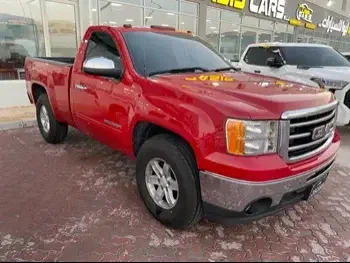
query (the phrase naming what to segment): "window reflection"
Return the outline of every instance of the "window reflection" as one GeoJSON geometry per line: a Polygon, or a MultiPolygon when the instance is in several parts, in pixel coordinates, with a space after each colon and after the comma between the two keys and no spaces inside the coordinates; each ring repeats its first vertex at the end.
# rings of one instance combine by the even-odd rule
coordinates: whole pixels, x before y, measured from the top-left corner
{"type": "Polygon", "coordinates": [[[245,26],[255,27],[258,28],[259,26],[259,19],[254,17],[249,16],[245,16],[244,18],[243,16],[242,23],[245,26]]]}
{"type": "Polygon", "coordinates": [[[223,10],[222,13],[222,20],[228,22],[236,24],[240,24],[241,23],[241,19],[240,14],[235,12],[223,10]]]}
{"type": "Polygon", "coordinates": [[[243,28],[242,31],[241,48],[241,55],[244,52],[248,45],[256,43],[257,33],[251,29],[243,28]]]}
{"type": "Polygon", "coordinates": [[[130,6],[122,4],[114,5],[116,4],[105,1],[101,1],[101,23],[107,25],[107,24],[113,26],[120,26],[125,24],[129,24],[137,26],[141,26],[143,25],[142,20],[142,8],[140,7],[130,6]]]}
{"type": "Polygon", "coordinates": [[[208,7],[207,10],[207,20],[220,20],[220,9],[219,9],[208,7]]]}
{"type": "Polygon", "coordinates": [[[287,25],[285,24],[280,23],[276,23],[275,29],[274,40],[276,42],[285,42],[287,37],[287,25]]]}
{"type": "Polygon", "coordinates": [[[271,42],[271,37],[272,37],[271,33],[267,32],[258,32],[257,38],[257,42],[260,43],[264,43],[271,42]]]}
{"type": "Polygon", "coordinates": [[[180,12],[184,14],[194,15],[197,16],[198,14],[198,4],[186,2],[181,2],[181,8],[180,12]]]}
{"type": "Polygon", "coordinates": [[[119,0],[117,1],[121,3],[132,4],[137,5],[141,5],[143,4],[143,0],[119,0]]]}
{"type": "Polygon", "coordinates": [[[49,21],[50,40],[51,48],[51,55],[54,57],[73,57],[76,55],[77,47],[77,34],[76,25],[75,6],[70,4],[61,3],[55,2],[51,2],[47,1],[47,10],[49,21]]]}
{"type": "Polygon", "coordinates": [[[197,31],[197,18],[195,17],[182,15],[181,14],[180,19],[179,29],[185,31],[190,31],[194,33],[198,32],[197,31]]]}
{"type": "Polygon", "coordinates": [[[239,26],[227,23],[222,23],[221,26],[220,36],[221,40],[220,41],[221,45],[220,48],[220,52],[227,58],[233,60],[238,60],[239,56],[240,38],[240,28],[239,26]]]}
{"type": "Polygon", "coordinates": [[[273,30],[274,28],[274,22],[270,20],[260,19],[260,24],[259,28],[269,30],[273,30]]]}
{"type": "Polygon", "coordinates": [[[216,49],[219,49],[219,31],[220,23],[215,21],[207,20],[206,31],[206,35],[207,41],[213,45],[216,49]]]}
{"type": "Polygon", "coordinates": [[[145,0],[145,6],[148,7],[158,9],[173,11],[178,12],[179,3],[178,0],[145,0]]]}
{"type": "Polygon", "coordinates": [[[97,4],[98,0],[90,0],[88,4],[80,6],[80,7],[82,11],[80,14],[82,18],[82,32],[86,32],[87,28],[92,25],[97,25],[98,23],[98,19],[97,4]]]}
{"type": "Polygon", "coordinates": [[[1,8],[0,13],[0,80],[7,80],[24,79],[24,73],[23,69],[25,57],[28,56],[41,56],[45,54],[43,31],[42,21],[39,0],[29,2],[19,1],[10,1],[0,0],[0,4],[1,8]]]}
{"type": "Polygon", "coordinates": [[[178,15],[170,12],[166,12],[155,10],[149,9],[145,9],[145,26],[156,25],[168,26],[177,28],[176,27],[176,22],[178,15]]]}

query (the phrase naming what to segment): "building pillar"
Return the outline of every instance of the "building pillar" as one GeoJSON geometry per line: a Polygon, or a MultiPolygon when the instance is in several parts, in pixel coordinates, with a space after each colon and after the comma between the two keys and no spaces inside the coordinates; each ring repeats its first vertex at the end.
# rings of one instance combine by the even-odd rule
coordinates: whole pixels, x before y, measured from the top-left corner
{"type": "Polygon", "coordinates": [[[207,0],[202,0],[199,5],[199,19],[198,24],[199,22],[198,31],[198,35],[202,37],[205,37],[206,35],[206,27],[207,21],[206,23],[207,17],[207,0]]]}

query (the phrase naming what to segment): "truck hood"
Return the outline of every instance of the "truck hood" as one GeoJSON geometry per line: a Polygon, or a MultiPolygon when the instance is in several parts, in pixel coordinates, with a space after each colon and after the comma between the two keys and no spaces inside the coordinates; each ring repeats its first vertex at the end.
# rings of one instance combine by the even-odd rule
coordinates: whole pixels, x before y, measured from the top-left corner
{"type": "Polygon", "coordinates": [[[334,96],[329,92],[295,83],[278,80],[273,78],[260,76],[241,72],[233,72],[231,73],[203,73],[160,75],[152,77],[151,81],[164,87],[170,87],[177,90],[181,93],[185,93],[203,100],[208,104],[222,110],[226,114],[230,114],[234,113],[237,117],[249,117],[253,119],[279,119],[284,111],[315,107],[329,103],[334,100],[334,96]]]}

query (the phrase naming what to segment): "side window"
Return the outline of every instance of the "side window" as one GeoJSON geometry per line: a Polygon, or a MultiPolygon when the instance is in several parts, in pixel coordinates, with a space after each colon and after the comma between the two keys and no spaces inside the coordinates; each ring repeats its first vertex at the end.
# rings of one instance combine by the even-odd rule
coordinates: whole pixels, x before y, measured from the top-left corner
{"type": "Polygon", "coordinates": [[[280,58],[280,55],[278,51],[278,47],[267,48],[261,47],[253,47],[248,50],[246,55],[244,58],[244,60],[247,64],[261,66],[266,66],[266,62],[268,58],[273,57],[280,58]]]}
{"type": "Polygon", "coordinates": [[[121,61],[120,54],[116,46],[112,37],[108,34],[104,32],[96,32],[91,35],[91,37],[88,43],[84,61],[85,61],[92,58],[99,57],[103,57],[112,60],[114,63],[116,68],[121,69],[122,65],[121,61]]]}

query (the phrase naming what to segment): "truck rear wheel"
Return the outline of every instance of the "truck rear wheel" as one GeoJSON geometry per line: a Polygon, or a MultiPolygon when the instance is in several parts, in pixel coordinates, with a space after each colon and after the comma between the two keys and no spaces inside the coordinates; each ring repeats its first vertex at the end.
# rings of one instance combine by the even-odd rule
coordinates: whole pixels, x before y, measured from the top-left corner
{"type": "Polygon", "coordinates": [[[164,225],[177,229],[189,227],[199,222],[202,216],[202,205],[197,167],[194,158],[187,145],[181,140],[170,135],[163,134],[151,138],[143,144],[137,157],[136,173],[138,189],[146,207],[152,215],[164,225]]]}
{"type": "Polygon", "coordinates": [[[68,125],[59,122],[54,118],[52,110],[47,94],[42,94],[38,99],[36,105],[36,114],[38,126],[41,134],[44,139],[49,143],[53,144],[57,144],[63,142],[67,134],[68,130],[68,125]]]}

